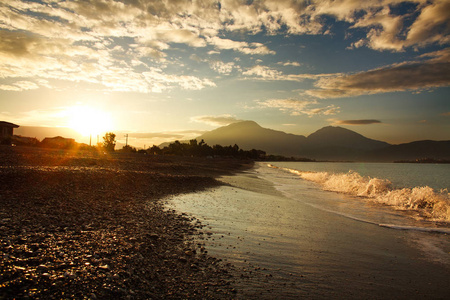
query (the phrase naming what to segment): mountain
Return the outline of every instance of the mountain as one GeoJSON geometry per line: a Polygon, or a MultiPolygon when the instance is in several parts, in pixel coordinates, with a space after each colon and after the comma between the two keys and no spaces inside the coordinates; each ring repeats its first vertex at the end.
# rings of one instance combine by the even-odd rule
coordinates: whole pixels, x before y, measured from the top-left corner
{"type": "Polygon", "coordinates": [[[297,155],[305,143],[306,137],[300,135],[288,134],[284,132],[265,128],[262,127],[253,121],[243,121],[241,122],[233,123],[227,126],[221,127],[206,133],[198,137],[197,140],[199,141],[203,139],[207,144],[212,145],[219,144],[224,146],[237,144],[240,148],[245,150],[258,149],[266,151],[269,154],[276,154],[288,156],[297,155]]]}
{"type": "Polygon", "coordinates": [[[367,138],[362,135],[350,130],[340,127],[327,126],[309,135],[301,155],[310,158],[332,160],[360,160],[364,159],[366,152],[385,148],[391,145],[388,143],[367,138]]]}
{"type": "Polygon", "coordinates": [[[340,127],[327,126],[313,133],[307,137],[307,141],[308,147],[316,148],[329,147],[340,147],[364,150],[370,150],[384,148],[390,145],[388,143],[367,138],[353,131],[340,127]]]}
{"type": "Polygon", "coordinates": [[[379,149],[390,145],[384,142],[369,139],[353,131],[339,127],[328,126],[317,131],[307,137],[300,135],[288,134],[284,132],[265,128],[262,127],[253,121],[242,121],[219,128],[206,133],[197,138],[197,140],[203,140],[210,145],[218,144],[223,145],[232,145],[236,144],[245,150],[256,149],[260,149],[265,151],[269,154],[274,154],[288,156],[302,156],[317,159],[338,159],[342,160],[349,159],[354,159],[362,155],[365,151],[379,149]]]}
{"type": "Polygon", "coordinates": [[[450,141],[420,141],[397,145],[391,145],[385,142],[368,138],[353,131],[340,127],[327,126],[318,130],[307,137],[300,135],[289,134],[284,132],[261,127],[255,121],[241,121],[205,133],[197,138],[198,142],[203,139],[210,146],[218,144],[224,146],[237,144],[242,149],[247,150],[256,149],[263,150],[268,154],[281,155],[289,157],[303,157],[320,160],[378,161],[413,160],[419,158],[450,159],[450,141]]]}

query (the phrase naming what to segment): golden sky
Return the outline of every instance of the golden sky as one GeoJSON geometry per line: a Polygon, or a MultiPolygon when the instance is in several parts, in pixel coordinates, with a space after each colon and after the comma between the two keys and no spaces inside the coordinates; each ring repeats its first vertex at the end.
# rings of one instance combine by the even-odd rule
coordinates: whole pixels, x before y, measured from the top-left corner
{"type": "Polygon", "coordinates": [[[196,137],[202,132],[241,120],[254,120],[262,126],[295,134],[307,135],[327,125],[339,125],[358,132],[368,137],[394,143],[425,139],[450,140],[450,37],[450,2],[445,0],[425,1],[372,0],[362,1],[347,0],[297,1],[293,0],[147,1],[142,0],[36,1],[0,0],[0,119],[25,126],[71,127],[85,136],[106,131],[116,131],[120,140],[127,132],[135,146],[196,137]]]}

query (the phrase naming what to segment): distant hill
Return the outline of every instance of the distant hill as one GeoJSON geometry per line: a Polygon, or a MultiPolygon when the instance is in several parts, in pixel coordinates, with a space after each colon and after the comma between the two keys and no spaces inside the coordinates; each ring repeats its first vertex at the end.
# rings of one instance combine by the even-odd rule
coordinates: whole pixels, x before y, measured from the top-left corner
{"type": "Polygon", "coordinates": [[[350,130],[340,127],[328,126],[318,130],[307,137],[307,143],[308,147],[312,148],[333,147],[346,147],[354,149],[366,150],[370,150],[384,148],[390,145],[388,143],[367,138],[362,135],[350,130]]]}
{"type": "Polygon", "coordinates": [[[241,121],[243,122],[234,123],[208,132],[198,137],[197,140],[199,141],[203,139],[207,144],[212,145],[219,144],[224,146],[237,144],[241,148],[245,150],[258,149],[266,151],[269,154],[276,154],[289,156],[298,154],[300,149],[305,145],[306,137],[300,135],[288,134],[284,132],[265,128],[262,127],[253,121],[241,121]]]}
{"type": "Polygon", "coordinates": [[[299,157],[304,157],[321,160],[341,160],[388,161],[423,158],[450,159],[450,141],[421,141],[398,145],[391,145],[385,142],[368,138],[353,131],[340,127],[327,126],[318,130],[307,137],[300,135],[291,134],[262,127],[253,121],[242,121],[210,131],[198,137],[198,141],[203,140],[210,145],[220,144],[224,146],[237,144],[241,148],[245,150],[258,149],[263,150],[270,154],[299,157]]]}
{"type": "Polygon", "coordinates": [[[450,160],[450,141],[437,141],[425,140],[423,141],[417,141],[409,143],[405,143],[397,145],[392,145],[388,147],[371,152],[366,155],[367,158],[373,160],[395,161],[398,160],[413,160],[427,158],[441,159],[450,160]]]}
{"type": "Polygon", "coordinates": [[[27,126],[21,126],[13,131],[15,135],[30,137],[34,137],[41,140],[47,137],[51,137],[60,136],[73,138],[78,140],[81,136],[81,134],[74,130],[69,128],[61,127],[49,127],[27,126]]]}
{"type": "Polygon", "coordinates": [[[385,148],[391,145],[388,143],[367,138],[362,135],[350,130],[340,127],[327,126],[315,132],[308,136],[302,155],[306,157],[317,159],[336,160],[359,160],[364,158],[366,152],[385,148]]]}
{"type": "Polygon", "coordinates": [[[269,154],[274,154],[288,156],[304,156],[317,159],[353,159],[368,150],[379,149],[390,145],[384,142],[369,139],[353,131],[339,127],[328,126],[317,131],[307,137],[300,135],[288,134],[284,132],[265,128],[262,127],[253,121],[242,121],[210,131],[198,137],[198,140],[204,139],[206,143],[210,144],[231,145],[237,144],[243,149],[260,149],[265,151],[269,154]]]}

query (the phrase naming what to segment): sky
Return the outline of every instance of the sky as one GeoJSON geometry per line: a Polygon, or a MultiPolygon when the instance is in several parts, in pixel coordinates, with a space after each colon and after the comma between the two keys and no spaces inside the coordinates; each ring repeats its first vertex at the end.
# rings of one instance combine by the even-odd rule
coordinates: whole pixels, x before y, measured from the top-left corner
{"type": "Polygon", "coordinates": [[[396,144],[427,139],[450,141],[450,1],[348,0],[253,0],[173,0],[151,1],[144,0],[36,1],[0,0],[0,120],[15,123],[21,126],[68,127],[79,133],[79,142],[108,131],[116,133],[118,142],[124,143],[126,133],[129,144],[139,147],[170,141],[194,138],[207,131],[242,120],[254,120],[263,127],[306,136],[325,126],[341,126],[372,138],[396,144]]]}

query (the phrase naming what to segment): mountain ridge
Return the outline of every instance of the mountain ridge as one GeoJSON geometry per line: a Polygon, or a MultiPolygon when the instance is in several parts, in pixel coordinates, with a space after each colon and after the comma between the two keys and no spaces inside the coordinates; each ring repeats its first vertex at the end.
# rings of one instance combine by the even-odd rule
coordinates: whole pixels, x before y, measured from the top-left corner
{"type": "Polygon", "coordinates": [[[263,127],[253,121],[240,121],[213,130],[200,135],[196,140],[202,140],[211,145],[232,145],[236,144],[242,149],[248,150],[255,149],[264,150],[268,154],[307,158],[323,160],[353,160],[376,161],[388,161],[402,159],[414,159],[428,157],[439,159],[450,159],[450,141],[417,141],[396,145],[392,145],[386,142],[368,138],[354,131],[338,126],[326,126],[307,136],[291,134],[263,127]]]}
{"type": "Polygon", "coordinates": [[[292,151],[291,148],[297,148],[302,147],[302,145],[306,139],[304,136],[291,134],[271,129],[261,127],[260,125],[253,121],[241,121],[218,128],[203,134],[196,139],[200,140],[202,139],[207,143],[211,145],[217,144],[224,145],[232,145],[236,144],[241,148],[247,150],[256,149],[260,149],[272,154],[287,155],[291,155],[292,151]]]}

